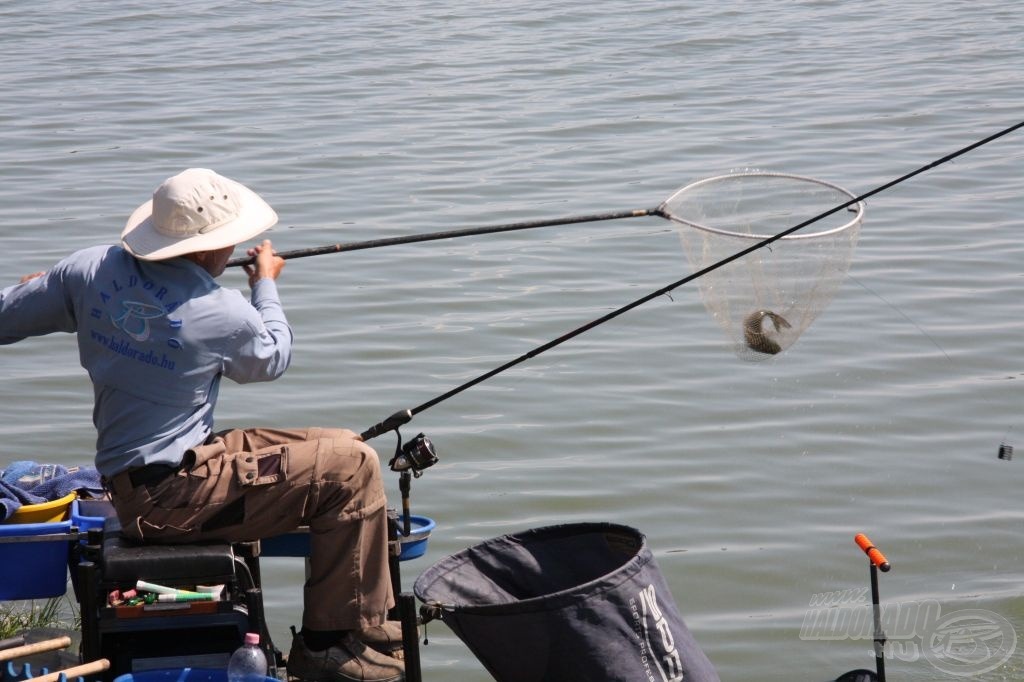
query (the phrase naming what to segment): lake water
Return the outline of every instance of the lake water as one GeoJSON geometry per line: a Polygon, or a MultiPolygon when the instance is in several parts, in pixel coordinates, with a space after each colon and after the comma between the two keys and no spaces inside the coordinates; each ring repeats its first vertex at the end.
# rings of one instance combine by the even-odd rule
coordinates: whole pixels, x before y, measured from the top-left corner
{"type": "MultiPolygon", "coordinates": [[[[652,207],[692,180],[739,168],[762,168],[816,177],[862,193],[1023,119],[1024,34],[1018,4],[1006,1],[590,2],[271,2],[87,3],[45,1],[0,3],[0,228],[7,284],[83,246],[114,241],[128,216],[163,179],[188,166],[209,166],[258,190],[282,216],[270,236],[279,250],[487,224],[652,207]]],[[[790,350],[762,364],[739,360],[690,283],[420,414],[405,433],[427,432],[442,461],[413,484],[413,508],[438,522],[426,557],[402,564],[406,586],[434,561],[487,538],[533,527],[583,520],[623,522],[644,531],[689,626],[724,680],[824,680],[873,663],[870,642],[839,631],[832,641],[800,635],[805,616],[822,593],[867,587],[868,566],[852,536],[865,531],[895,565],[881,580],[882,602],[905,605],[938,602],[944,615],[971,608],[1024,637],[1023,463],[996,459],[999,443],[1024,445],[1023,133],[1019,131],[872,198],[846,280],[827,309],[790,350]]],[[[671,223],[650,217],[291,260],[279,284],[297,338],[295,361],[285,378],[268,385],[222,388],[217,427],[340,425],[362,430],[400,408],[412,407],[691,271],[671,223]]],[[[85,465],[92,457],[91,390],[68,335],[11,345],[0,350],[0,464],[25,458],[85,465]]],[[[267,611],[276,644],[288,650],[287,627],[300,621],[301,560],[265,560],[267,611]]],[[[441,624],[431,624],[423,661],[425,679],[466,682],[490,679],[466,647],[441,624]]],[[[923,657],[924,635],[886,666],[894,680],[964,679],[923,657]]],[[[1024,647],[975,680],[1024,678],[1024,647]]],[[[387,435],[373,442],[385,459],[395,444],[387,435]]],[[[244,288],[243,273],[234,269],[222,282],[244,288]]],[[[397,503],[397,477],[388,474],[388,494],[397,503]]]]}

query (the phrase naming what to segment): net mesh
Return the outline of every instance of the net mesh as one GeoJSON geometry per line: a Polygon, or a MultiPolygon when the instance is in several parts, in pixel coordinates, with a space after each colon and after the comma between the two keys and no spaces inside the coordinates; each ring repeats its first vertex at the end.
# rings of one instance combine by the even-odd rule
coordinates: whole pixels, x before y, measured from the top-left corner
{"type": "MultiPolygon", "coordinates": [[[[763,361],[791,347],[831,301],[847,273],[864,214],[864,203],[856,203],[698,278],[702,300],[716,322],[726,332],[737,355],[743,360],[763,361]]],[[[825,182],[793,175],[760,171],[741,171],[698,181],[679,190],[659,208],[676,225],[692,268],[696,272],[789,228],[856,198],[846,190],[825,182]]]]}

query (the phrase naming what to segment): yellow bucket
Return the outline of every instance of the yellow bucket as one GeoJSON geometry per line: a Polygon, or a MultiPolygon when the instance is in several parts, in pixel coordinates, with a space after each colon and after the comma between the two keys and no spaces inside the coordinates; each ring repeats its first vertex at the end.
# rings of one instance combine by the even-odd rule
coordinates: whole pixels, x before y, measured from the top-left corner
{"type": "Polygon", "coordinates": [[[23,505],[10,517],[3,523],[7,524],[24,524],[47,523],[64,520],[67,516],[71,505],[78,495],[75,491],[58,500],[32,505],[23,505]]]}

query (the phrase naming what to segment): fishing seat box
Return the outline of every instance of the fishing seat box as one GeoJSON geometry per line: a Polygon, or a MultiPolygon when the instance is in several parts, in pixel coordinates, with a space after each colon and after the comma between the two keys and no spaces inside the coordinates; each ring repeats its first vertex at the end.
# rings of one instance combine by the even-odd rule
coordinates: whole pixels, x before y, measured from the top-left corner
{"type": "Polygon", "coordinates": [[[83,660],[107,658],[112,664],[102,679],[111,680],[120,675],[164,668],[225,668],[232,652],[243,644],[245,632],[259,632],[265,647],[271,647],[264,623],[258,564],[259,544],[216,542],[169,545],[141,544],[124,537],[116,518],[106,518],[103,530],[91,531],[78,566],[79,598],[82,618],[83,660]],[[139,580],[169,587],[192,590],[199,585],[225,585],[220,600],[189,602],[159,602],[148,604],[111,606],[107,597],[115,590],[124,591],[134,588],[139,580]]]}

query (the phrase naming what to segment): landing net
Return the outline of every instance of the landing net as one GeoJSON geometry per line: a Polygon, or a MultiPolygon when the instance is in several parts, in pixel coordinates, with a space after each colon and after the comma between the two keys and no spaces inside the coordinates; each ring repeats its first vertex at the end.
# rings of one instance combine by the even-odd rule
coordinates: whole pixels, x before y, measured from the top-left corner
{"type": "MultiPolygon", "coordinates": [[[[858,237],[865,209],[862,201],[813,223],[806,232],[799,230],[698,278],[702,300],[716,322],[726,333],[737,356],[748,361],[763,361],[791,347],[831,301],[846,275],[858,237]]],[[[692,268],[698,271],[815,216],[857,198],[844,188],[807,177],[764,171],[742,171],[704,179],[682,188],[662,204],[660,211],[679,226],[678,232],[692,268]]]]}

